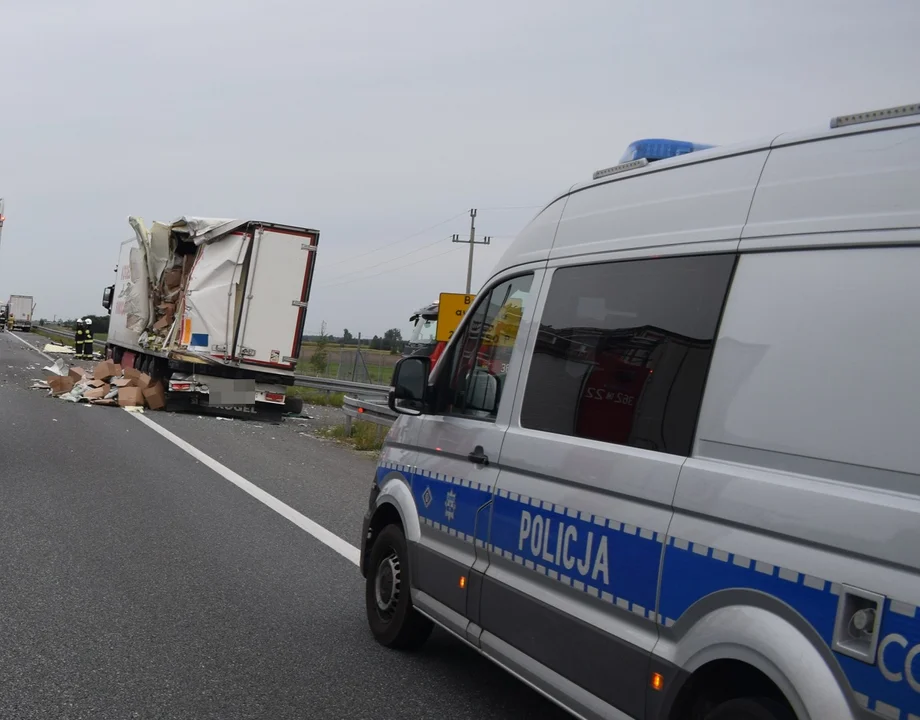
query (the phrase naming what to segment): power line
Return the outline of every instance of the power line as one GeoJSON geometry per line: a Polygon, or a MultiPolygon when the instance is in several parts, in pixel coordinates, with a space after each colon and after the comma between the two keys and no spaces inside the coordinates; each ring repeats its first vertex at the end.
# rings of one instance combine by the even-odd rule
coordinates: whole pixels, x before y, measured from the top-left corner
{"type": "Polygon", "coordinates": [[[490,207],[479,209],[482,211],[496,211],[519,210],[542,209],[545,205],[537,205],[535,206],[512,206],[490,207]]]}
{"type": "Polygon", "coordinates": [[[336,281],[345,277],[367,271],[390,263],[397,260],[407,257],[420,251],[441,243],[451,238],[441,238],[431,243],[429,243],[399,256],[392,257],[379,263],[375,266],[353,270],[331,278],[332,281],[336,281]]]}
{"type": "Polygon", "coordinates": [[[377,247],[367,252],[355,256],[351,256],[345,259],[325,266],[326,267],[332,267],[364,257],[401,243],[416,237],[437,228],[447,224],[465,215],[465,211],[438,223],[400,239],[377,247]]]}
{"type": "MultiPolygon", "coordinates": [[[[388,272],[393,272],[393,270],[384,270],[384,271],[372,274],[368,276],[360,278],[355,278],[341,282],[333,283],[328,285],[318,286],[317,289],[323,289],[366,280],[382,275],[388,272]]],[[[408,268],[421,263],[430,261],[451,253],[455,252],[461,248],[452,247],[448,250],[439,254],[421,259],[415,262],[403,265],[400,269],[408,268]]]]}
{"type": "MultiPolygon", "coordinates": [[[[385,249],[409,240],[430,231],[447,224],[462,217],[467,214],[465,211],[447,219],[397,240],[377,247],[367,252],[357,255],[329,264],[324,264],[324,267],[332,267],[371,255],[385,249]]],[[[483,208],[483,211],[495,211],[526,210],[541,209],[544,205],[537,205],[533,206],[499,206],[483,208]]]]}

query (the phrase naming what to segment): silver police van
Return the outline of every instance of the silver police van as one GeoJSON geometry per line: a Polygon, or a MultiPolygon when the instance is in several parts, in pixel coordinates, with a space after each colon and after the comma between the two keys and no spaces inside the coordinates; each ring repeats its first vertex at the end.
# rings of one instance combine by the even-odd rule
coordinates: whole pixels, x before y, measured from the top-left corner
{"type": "Polygon", "coordinates": [[[707,147],[661,139],[633,143],[620,163],[559,195],[516,238],[433,369],[425,357],[404,358],[396,371],[390,405],[401,414],[387,438],[373,485],[361,543],[368,620],[375,639],[393,649],[419,646],[436,623],[579,718],[673,720],[843,720],[854,718],[920,720],[920,223],[920,104],[835,118],[825,130],[784,135],[739,147],[707,147]]]}

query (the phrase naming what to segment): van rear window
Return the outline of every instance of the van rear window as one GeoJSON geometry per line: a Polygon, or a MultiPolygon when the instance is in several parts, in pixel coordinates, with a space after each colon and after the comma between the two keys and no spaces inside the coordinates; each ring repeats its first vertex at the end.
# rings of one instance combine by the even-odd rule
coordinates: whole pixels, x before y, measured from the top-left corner
{"type": "Polygon", "coordinates": [[[528,375],[520,423],[526,428],[681,455],[689,455],[720,314],[735,260],[733,254],[663,258],[558,268],[553,274],[528,375]]]}

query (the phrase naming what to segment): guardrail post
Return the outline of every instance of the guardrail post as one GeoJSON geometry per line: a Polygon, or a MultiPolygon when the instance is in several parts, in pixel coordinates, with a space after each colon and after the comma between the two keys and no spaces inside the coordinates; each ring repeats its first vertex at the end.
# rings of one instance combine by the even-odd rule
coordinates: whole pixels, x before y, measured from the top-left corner
{"type": "Polygon", "coordinates": [[[345,433],[346,437],[352,437],[352,417],[346,414],[345,419],[345,433]]]}

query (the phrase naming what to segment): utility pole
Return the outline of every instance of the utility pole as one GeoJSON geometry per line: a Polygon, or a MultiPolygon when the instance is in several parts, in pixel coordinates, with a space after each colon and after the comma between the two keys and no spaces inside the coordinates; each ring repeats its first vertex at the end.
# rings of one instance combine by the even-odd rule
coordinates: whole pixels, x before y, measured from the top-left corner
{"type": "Polygon", "coordinates": [[[471,282],[473,265],[474,249],[475,245],[479,244],[484,245],[489,245],[491,240],[491,236],[486,236],[480,241],[475,241],[475,219],[478,211],[475,208],[470,210],[471,223],[469,240],[461,240],[458,234],[453,234],[452,241],[455,243],[469,243],[469,254],[468,269],[466,287],[466,293],[468,296],[471,292],[471,282]]]}

